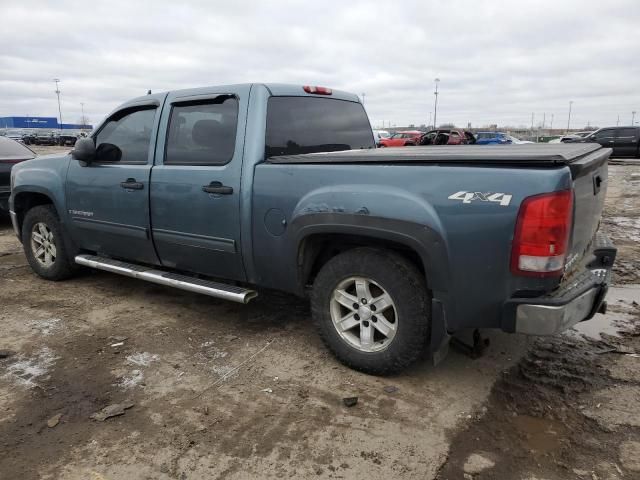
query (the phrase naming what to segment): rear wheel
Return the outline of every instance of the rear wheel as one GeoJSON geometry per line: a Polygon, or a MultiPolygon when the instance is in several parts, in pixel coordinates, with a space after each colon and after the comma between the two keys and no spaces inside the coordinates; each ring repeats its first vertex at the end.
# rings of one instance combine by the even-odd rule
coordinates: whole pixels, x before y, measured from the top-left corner
{"type": "Polygon", "coordinates": [[[430,323],[430,299],[423,276],[413,264],[395,252],[366,248],[356,248],[334,257],[325,264],[315,279],[312,294],[312,310],[314,322],[323,340],[341,362],[352,368],[368,373],[383,375],[400,371],[418,359],[427,348],[430,323]]]}
{"type": "Polygon", "coordinates": [[[33,208],[26,213],[22,228],[22,238],[25,255],[33,271],[43,278],[50,280],[62,280],[70,277],[76,271],[76,266],[69,254],[65,245],[61,226],[56,211],[52,205],[41,205],[33,208]]]}

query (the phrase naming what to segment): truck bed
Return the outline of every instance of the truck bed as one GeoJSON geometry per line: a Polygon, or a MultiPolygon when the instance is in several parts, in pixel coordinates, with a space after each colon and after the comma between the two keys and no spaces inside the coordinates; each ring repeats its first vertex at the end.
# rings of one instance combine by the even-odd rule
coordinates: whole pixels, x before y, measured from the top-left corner
{"type": "Polygon", "coordinates": [[[582,165],[593,162],[580,162],[580,160],[594,160],[593,156],[606,158],[610,153],[610,149],[604,149],[598,144],[546,144],[490,145],[427,146],[396,148],[384,148],[315,153],[271,157],[267,161],[274,164],[312,164],[335,163],[415,163],[438,164],[473,164],[522,167],[555,167],[569,165],[573,173],[582,165]]]}

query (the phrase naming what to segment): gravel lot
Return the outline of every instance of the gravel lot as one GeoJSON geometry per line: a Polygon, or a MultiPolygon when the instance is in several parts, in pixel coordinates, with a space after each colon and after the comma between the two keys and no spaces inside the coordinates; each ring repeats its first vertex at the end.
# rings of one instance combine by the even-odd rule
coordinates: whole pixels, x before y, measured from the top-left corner
{"type": "MultiPolygon", "coordinates": [[[[32,274],[7,219],[0,220],[0,349],[10,350],[8,358],[0,359],[0,479],[101,479],[304,478],[431,479],[484,478],[542,479],[579,478],[635,478],[633,455],[640,447],[640,358],[629,354],[640,351],[637,303],[640,299],[639,273],[640,166],[612,166],[605,225],[621,250],[616,282],[622,286],[612,292],[613,313],[588,323],[593,326],[549,341],[487,331],[492,345],[481,359],[473,360],[454,351],[435,369],[425,360],[401,375],[389,378],[370,377],[340,366],[322,346],[310,324],[308,304],[296,298],[265,293],[247,307],[101,272],[88,271],[73,280],[53,284],[32,274]],[[101,421],[90,416],[112,404],[125,404],[124,414],[101,421]],[[357,406],[344,407],[342,398],[358,396],[357,406]]],[[[44,148],[39,153],[57,151],[56,147],[44,148]]]]}

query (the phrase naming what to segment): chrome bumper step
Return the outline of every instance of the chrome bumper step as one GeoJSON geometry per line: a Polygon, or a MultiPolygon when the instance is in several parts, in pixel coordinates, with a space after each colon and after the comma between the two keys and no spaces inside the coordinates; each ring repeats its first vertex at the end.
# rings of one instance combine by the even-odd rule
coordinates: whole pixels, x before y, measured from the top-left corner
{"type": "Polygon", "coordinates": [[[258,295],[256,291],[236,286],[164,271],[145,266],[130,263],[93,255],[83,254],[75,257],[75,262],[81,265],[159,284],[223,299],[245,304],[258,295]]]}

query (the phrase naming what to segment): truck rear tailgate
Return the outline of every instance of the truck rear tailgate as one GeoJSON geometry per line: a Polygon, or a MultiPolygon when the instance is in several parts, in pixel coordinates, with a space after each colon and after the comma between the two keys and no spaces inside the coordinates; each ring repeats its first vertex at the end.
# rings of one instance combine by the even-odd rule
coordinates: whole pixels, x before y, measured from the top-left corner
{"type": "Polygon", "coordinates": [[[598,229],[604,205],[608,180],[608,171],[607,160],[611,153],[611,149],[599,149],[571,164],[574,194],[574,204],[573,233],[570,242],[570,248],[566,266],[567,274],[576,268],[583,262],[579,261],[592,249],[595,234],[598,229]]]}

